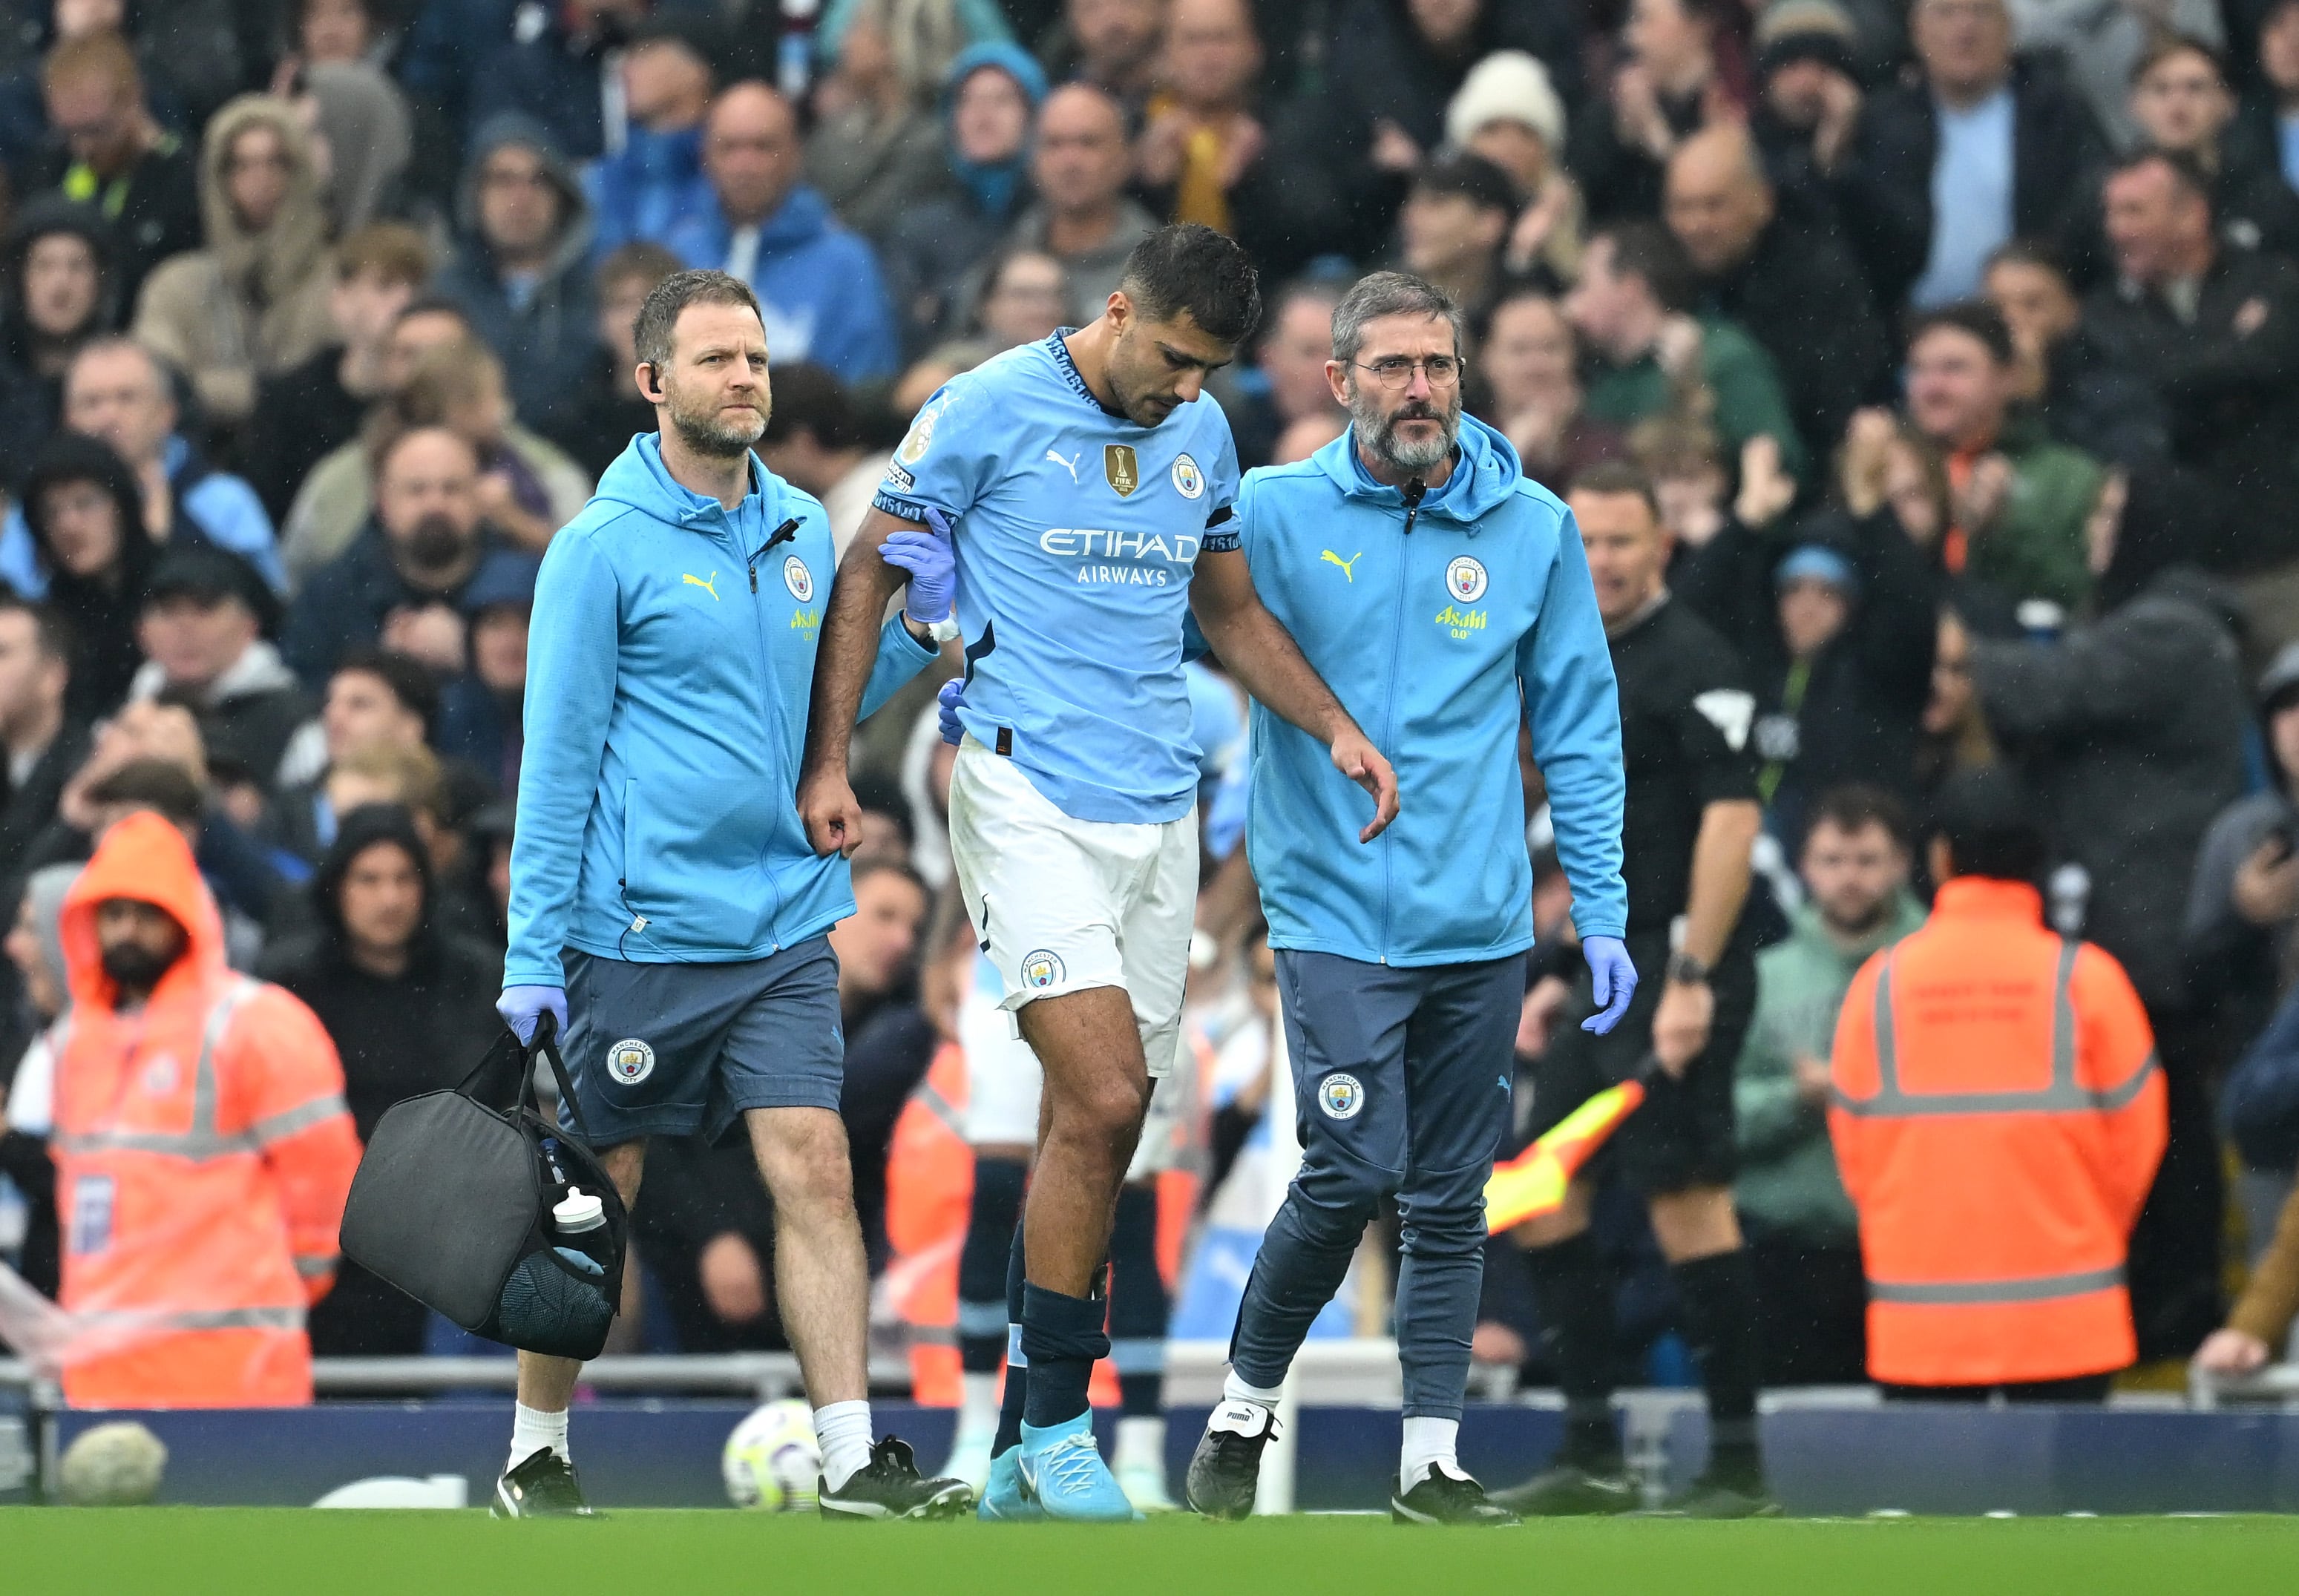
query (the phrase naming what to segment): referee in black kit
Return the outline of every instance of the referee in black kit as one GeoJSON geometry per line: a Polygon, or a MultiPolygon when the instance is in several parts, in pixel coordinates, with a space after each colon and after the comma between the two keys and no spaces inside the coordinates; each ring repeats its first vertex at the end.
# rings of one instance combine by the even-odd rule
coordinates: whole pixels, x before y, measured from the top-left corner
{"type": "MultiPolygon", "coordinates": [[[[1666,972],[1642,984],[1630,1010],[1608,1037],[1584,1033],[1576,1022],[1595,1009],[1585,974],[1533,1077],[1533,1133],[1544,1131],[1604,1087],[1645,1071],[1650,1095],[1615,1132],[1589,1172],[1612,1168],[1644,1201],[1682,1304],[1680,1322],[1702,1371],[1713,1434],[1709,1468],[1670,1508],[1695,1517],[1739,1517],[1779,1512],[1764,1493],[1755,1430],[1755,1365],[1752,1276],[1734,1211],[1733,1070],[1755,1005],[1755,964],[1740,914],[1750,884],[1750,848],[1761,824],[1757,763],[1748,743],[1755,702],[1739,660],[1720,635],[1671,597],[1664,580],[1671,548],[1648,479],[1631,465],[1606,462],[1580,475],[1567,496],[1582,536],[1618,682],[1627,790],[1623,839],[1630,954],[1638,970],[1666,972]]],[[[1551,1469],[1495,1499],[1529,1515],[1614,1513],[1640,1505],[1613,1424],[1614,1286],[1589,1227],[1591,1188],[1584,1177],[1560,1212],[1520,1227],[1566,1401],[1567,1436],[1551,1469]]]]}

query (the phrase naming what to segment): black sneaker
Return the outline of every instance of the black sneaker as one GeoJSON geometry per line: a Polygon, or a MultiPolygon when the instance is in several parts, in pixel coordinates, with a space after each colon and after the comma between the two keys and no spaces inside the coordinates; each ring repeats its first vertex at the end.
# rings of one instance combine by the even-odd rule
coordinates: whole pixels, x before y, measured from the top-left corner
{"type": "Polygon", "coordinates": [[[818,1510],[823,1517],[863,1519],[949,1519],[972,1516],[975,1504],[975,1493],[965,1481],[955,1478],[925,1478],[917,1471],[912,1449],[905,1443],[890,1435],[873,1445],[868,1464],[855,1472],[835,1493],[818,1479],[818,1510]]]}
{"type": "Polygon", "coordinates": [[[1780,1504],[1765,1494],[1760,1482],[1721,1479],[1705,1474],[1684,1490],[1668,1498],[1651,1516],[1710,1519],[1738,1519],[1781,1517],[1784,1511],[1780,1504]]]}
{"type": "Polygon", "coordinates": [[[1184,1495],[1189,1506],[1202,1516],[1228,1522],[1249,1517],[1254,1507],[1261,1456],[1266,1445],[1277,1436],[1279,1427],[1274,1412],[1257,1403],[1231,1401],[1216,1409],[1187,1468],[1184,1495]]]}
{"type": "Polygon", "coordinates": [[[1555,1466],[1521,1484],[1495,1493],[1490,1499],[1507,1509],[1527,1517],[1614,1516],[1634,1510],[1640,1505],[1640,1494],[1635,1483],[1624,1471],[1599,1471],[1569,1463],[1555,1466]]]}
{"type": "Polygon", "coordinates": [[[489,1512],[493,1517],[598,1517],[584,1498],[573,1465],[547,1446],[538,1450],[499,1478],[489,1512]]]}
{"type": "Polygon", "coordinates": [[[1432,1468],[1409,1492],[1392,1493],[1390,1504],[1392,1521],[1400,1524],[1498,1526],[1516,1526],[1522,1522],[1517,1515],[1490,1501],[1481,1484],[1472,1477],[1450,1474],[1441,1468],[1432,1468]]]}

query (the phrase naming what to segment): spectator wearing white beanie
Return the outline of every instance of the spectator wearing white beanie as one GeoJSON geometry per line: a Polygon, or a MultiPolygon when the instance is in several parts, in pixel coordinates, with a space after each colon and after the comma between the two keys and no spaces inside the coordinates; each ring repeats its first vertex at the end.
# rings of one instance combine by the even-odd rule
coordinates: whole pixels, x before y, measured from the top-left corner
{"type": "Polygon", "coordinates": [[[1471,70],[1446,109],[1446,134],[1449,144],[1490,161],[1508,173],[1523,205],[1504,247],[1503,267],[1514,275],[1545,267],[1564,284],[1577,277],[1584,236],[1585,210],[1577,188],[1556,160],[1565,136],[1564,109],[1542,62],[1526,52],[1503,49],[1486,56],[1471,70]]]}

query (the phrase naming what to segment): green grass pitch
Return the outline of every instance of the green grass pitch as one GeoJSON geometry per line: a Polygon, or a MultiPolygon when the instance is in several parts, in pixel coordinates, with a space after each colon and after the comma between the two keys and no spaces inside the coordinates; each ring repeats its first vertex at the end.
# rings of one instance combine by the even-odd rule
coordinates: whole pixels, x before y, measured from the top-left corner
{"type": "Polygon", "coordinates": [[[2181,1596],[2299,1592],[2299,1519],[2243,1517],[2204,1519],[1784,1521],[1732,1524],[1574,1520],[1482,1534],[1401,1528],[1374,1517],[1301,1517],[1221,1526],[1183,1517],[1110,1528],[956,1525],[833,1526],[809,1518],[725,1512],[627,1511],[593,1523],[498,1524],[479,1514],[198,1509],[114,1510],[0,1509],[0,1588],[19,1592],[314,1596],[372,1592],[404,1596],[581,1592],[729,1596],[899,1592],[931,1596],[1058,1592],[1083,1596],[1193,1596],[1201,1592],[1249,1591],[1276,1596],[2181,1596]]]}

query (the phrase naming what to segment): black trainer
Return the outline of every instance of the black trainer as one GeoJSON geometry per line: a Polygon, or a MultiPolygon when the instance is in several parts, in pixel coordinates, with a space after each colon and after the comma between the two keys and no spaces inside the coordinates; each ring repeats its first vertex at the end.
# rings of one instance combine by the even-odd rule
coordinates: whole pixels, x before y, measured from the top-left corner
{"type": "Polygon", "coordinates": [[[1491,1500],[1508,1510],[1528,1517],[1614,1516],[1634,1510],[1640,1505],[1640,1493],[1635,1482],[1624,1471],[1596,1470],[1565,1462],[1551,1468],[1523,1484],[1493,1493],[1491,1500]]]}
{"type": "Polygon", "coordinates": [[[1432,1467],[1410,1491],[1392,1493],[1390,1504],[1392,1521],[1400,1524],[1497,1526],[1519,1526],[1520,1517],[1490,1500],[1482,1486],[1475,1479],[1432,1467]]]}
{"type": "Polygon", "coordinates": [[[1187,1468],[1184,1494],[1188,1506],[1204,1517],[1234,1522],[1252,1514],[1262,1452],[1280,1430],[1274,1413],[1257,1403],[1230,1400],[1216,1409],[1187,1468]]]}
{"type": "Polygon", "coordinates": [[[1780,1504],[1764,1493],[1761,1482],[1704,1475],[1681,1492],[1668,1498],[1652,1516],[1713,1519],[1737,1519],[1780,1517],[1784,1511],[1780,1504]]]}
{"type": "Polygon", "coordinates": [[[863,1519],[948,1519],[972,1516],[975,1507],[975,1493],[965,1481],[955,1478],[925,1478],[917,1469],[913,1450],[905,1443],[890,1435],[873,1444],[868,1464],[855,1472],[835,1493],[818,1479],[818,1510],[823,1517],[863,1519]]]}
{"type": "Polygon", "coordinates": [[[497,1518],[557,1517],[599,1517],[585,1500],[572,1463],[547,1446],[538,1450],[499,1478],[489,1512],[497,1518]]]}

